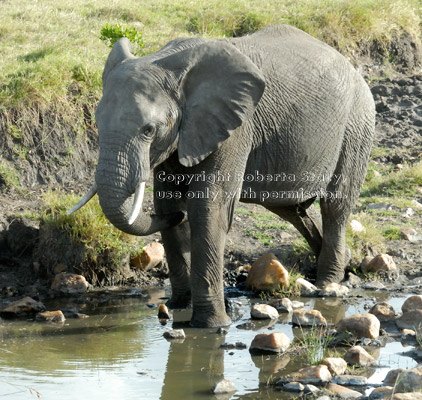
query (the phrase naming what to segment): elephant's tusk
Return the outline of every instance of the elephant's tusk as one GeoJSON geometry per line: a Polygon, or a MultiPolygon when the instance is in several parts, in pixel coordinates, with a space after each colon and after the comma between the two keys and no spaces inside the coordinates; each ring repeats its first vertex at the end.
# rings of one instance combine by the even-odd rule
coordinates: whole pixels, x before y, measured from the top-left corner
{"type": "Polygon", "coordinates": [[[141,182],[137,187],[136,189],[135,196],[131,211],[129,216],[128,223],[130,225],[132,225],[138,216],[141,210],[143,201],[145,185],[145,182],[141,182]]]}
{"type": "Polygon", "coordinates": [[[94,183],[88,191],[79,202],[68,211],[67,211],[66,215],[70,215],[84,206],[97,192],[97,185],[94,183]]]}

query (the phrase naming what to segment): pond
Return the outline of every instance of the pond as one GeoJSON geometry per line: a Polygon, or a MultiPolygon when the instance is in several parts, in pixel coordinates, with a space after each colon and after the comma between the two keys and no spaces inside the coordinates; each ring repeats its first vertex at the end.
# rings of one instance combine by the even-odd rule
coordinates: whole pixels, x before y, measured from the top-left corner
{"type": "MultiPolygon", "coordinates": [[[[295,395],[281,392],[267,383],[275,378],[307,365],[303,357],[290,355],[280,356],[252,356],[247,349],[222,349],[220,344],[242,342],[248,346],[256,334],[282,331],[291,339],[300,334],[300,329],[291,327],[289,316],[281,314],[277,323],[255,322],[251,327],[249,310],[252,299],[244,297],[232,299],[238,304],[241,317],[228,328],[227,334],[217,334],[215,329],[193,329],[182,322],[190,317],[184,312],[174,313],[168,325],[161,325],[157,317],[157,308],[152,305],[164,303],[170,293],[158,288],[142,292],[132,291],[119,293],[107,293],[85,302],[78,301],[75,305],[69,300],[67,307],[77,307],[90,317],[83,319],[67,319],[64,325],[50,325],[30,321],[0,320],[0,397],[14,400],[33,399],[39,397],[46,400],[55,399],[155,399],[168,400],[213,399],[290,399],[295,395]],[[210,393],[214,383],[224,377],[231,380],[238,390],[235,394],[216,397],[210,393]],[[186,334],[186,340],[167,341],[162,334],[174,327],[182,327],[186,334]]],[[[366,293],[354,305],[340,299],[302,298],[306,308],[319,309],[329,322],[336,323],[340,318],[362,312],[375,301],[388,301],[398,312],[405,298],[390,298],[387,293],[366,293]]],[[[378,364],[363,372],[372,384],[379,384],[391,368],[413,368],[418,364],[404,353],[413,347],[404,347],[398,341],[373,350],[378,364]]],[[[49,309],[62,308],[64,299],[59,299],[60,303],[46,303],[49,309]]]]}

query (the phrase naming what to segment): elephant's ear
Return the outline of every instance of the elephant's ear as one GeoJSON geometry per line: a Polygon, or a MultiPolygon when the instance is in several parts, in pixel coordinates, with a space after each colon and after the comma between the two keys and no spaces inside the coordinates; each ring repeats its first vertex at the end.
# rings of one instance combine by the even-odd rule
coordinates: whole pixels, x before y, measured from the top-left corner
{"type": "Polygon", "coordinates": [[[221,41],[209,41],[182,52],[189,61],[187,71],[183,78],[182,89],[185,99],[185,108],[179,135],[178,155],[180,163],[189,167],[197,164],[218,148],[222,142],[228,138],[230,134],[252,115],[263,93],[265,85],[262,73],[252,61],[231,44],[221,41]]]}
{"type": "Polygon", "coordinates": [[[119,64],[123,61],[127,59],[136,58],[131,52],[131,42],[126,38],[124,37],[114,44],[106,62],[102,77],[103,87],[109,73],[119,64]]]}

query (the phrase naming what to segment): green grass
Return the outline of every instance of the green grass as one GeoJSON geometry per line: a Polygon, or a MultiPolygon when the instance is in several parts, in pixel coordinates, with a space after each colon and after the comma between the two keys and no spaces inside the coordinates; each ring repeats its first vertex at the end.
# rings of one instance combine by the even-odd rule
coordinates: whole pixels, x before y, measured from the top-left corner
{"type": "Polygon", "coordinates": [[[99,38],[101,31],[106,24],[133,27],[141,33],[145,47],[140,54],[152,53],[170,40],[182,36],[228,37],[248,34],[268,25],[286,23],[300,28],[336,47],[345,54],[354,55],[358,45],[376,40],[380,43],[385,43],[397,32],[403,29],[415,35],[421,34],[422,9],[418,0],[263,0],[259,2],[252,0],[229,1],[213,0],[191,2],[184,0],[145,0],[141,3],[135,0],[115,1],[111,3],[104,0],[45,0],[41,2],[3,0],[0,18],[0,88],[0,108],[45,104],[55,101],[65,101],[70,83],[77,82],[83,95],[89,93],[98,99],[101,91],[101,74],[109,49],[99,38]]]}
{"type": "Polygon", "coordinates": [[[114,227],[106,218],[103,214],[96,196],[82,208],[70,216],[65,215],[67,211],[78,202],[79,197],[71,194],[65,194],[60,191],[48,191],[44,196],[45,207],[39,215],[30,217],[39,219],[43,223],[47,225],[52,229],[59,229],[67,233],[71,239],[78,243],[82,243],[89,252],[93,255],[108,252],[117,260],[121,259],[123,255],[129,255],[133,256],[140,253],[145,243],[138,237],[126,234],[114,227]]]}
{"type": "Polygon", "coordinates": [[[325,327],[312,326],[311,328],[307,329],[303,329],[300,326],[301,334],[301,338],[296,339],[298,342],[300,347],[305,354],[306,363],[309,365],[318,365],[326,356],[328,348],[334,337],[327,335],[327,331],[325,327]]]}
{"type": "Polygon", "coordinates": [[[0,188],[4,187],[7,189],[13,188],[18,189],[22,188],[21,187],[19,176],[15,169],[7,162],[0,159],[0,188]]]}

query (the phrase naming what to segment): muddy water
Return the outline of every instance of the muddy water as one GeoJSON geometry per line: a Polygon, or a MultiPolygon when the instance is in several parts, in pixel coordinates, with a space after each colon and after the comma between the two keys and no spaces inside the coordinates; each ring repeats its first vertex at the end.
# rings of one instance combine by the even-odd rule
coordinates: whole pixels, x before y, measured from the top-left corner
{"type": "MultiPolygon", "coordinates": [[[[231,380],[238,387],[235,395],[219,396],[218,399],[287,399],[294,396],[281,392],[266,384],[276,377],[292,372],[306,364],[303,358],[295,356],[251,356],[247,349],[224,350],[219,346],[226,342],[232,343],[241,342],[248,346],[257,333],[276,331],[283,331],[292,339],[301,332],[288,323],[290,318],[281,316],[277,324],[257,323],[250,327],[250,299],[238,298],[241,316],[229,329],[227,335],[217,335],[214,330],[191,329],[182,322],[190,317],[185,313],[175,313],[172,318],[181,321],[162,326],[157,319],[157,309],[148,306],[152,303],[159,304],[168,293],[161,290],[148,291],[148,297],[138,296],[126,298],[105,297],[94,305],[86,306],[83,312],[91,316],[86,319],[68,319],[63,326],[55,326],[27,321],[0,321],[0,397],[16,400],[37,398],[38,393],[42,399],[157,399],[166,400],[215,399],[210,390],[214,383],[223,377],[231,380]],[[173,327],[184,327],[187,336],[184,341],[167,341],[162,334],[173,327]]],[[[334,323],[345,316],[364,311],[365,304],[372,305],[374,301],[388,301],[399,311],[404,298],[390,298],[384,293],[365,293],[361,299],[356,299],[356,305],[350,305],[339,299],[303,299],[306,308],[318,308],[329,321],[334,323]]],[[[395,341],[380,349],[373,349],[378,366],[364,371],[370,382],[375,384],[380,383],[390,368],[413,368],[418,364],[403,353],[411,349],[395,341]]],[[[50,310],[58,304],[48,304],[50,310]]]]}

